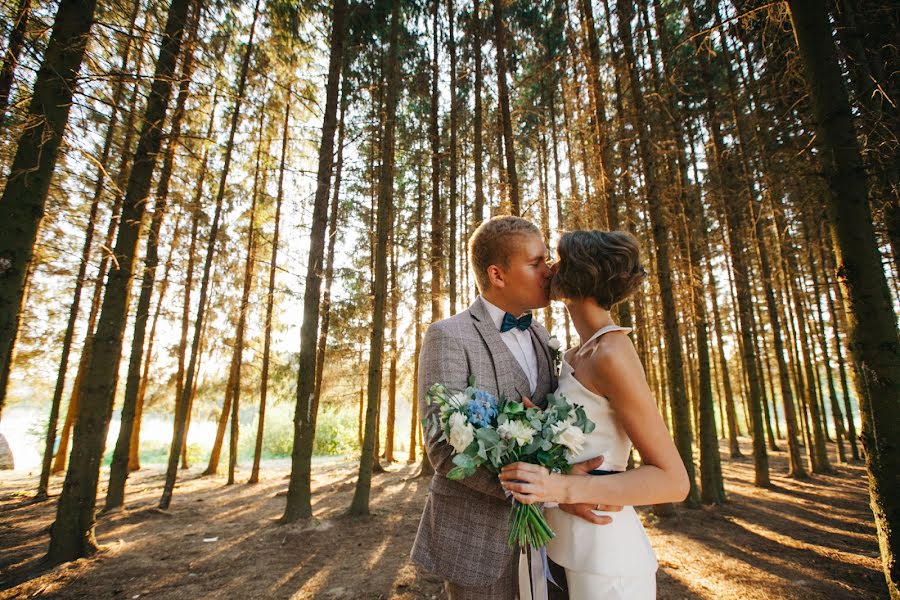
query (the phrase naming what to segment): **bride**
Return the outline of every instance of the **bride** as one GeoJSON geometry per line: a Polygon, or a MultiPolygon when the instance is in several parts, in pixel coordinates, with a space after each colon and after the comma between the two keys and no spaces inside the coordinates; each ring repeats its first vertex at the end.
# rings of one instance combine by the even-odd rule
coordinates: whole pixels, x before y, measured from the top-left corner
{"type": "Polygon", "coordinates": [[[655,599],[657,560],[633,506],[682,501],[690,491],[686,470],[654,400],[635,349],[628,335],[630,329],[615,325],[610,313],[612,306],[628,297],[646,278],[635,237],[625,232],[576,231],[563,234],[558,247],[559,260],[554,266],[550,297],[564,301],[582,343],[564,354],[557,392],[571,401],[584,406],[588,417],[597,425],[579,455],[570,457],[572,464],[602,455],[604,471],[592,470],[589,476],[553,474],[537,464],[517,463],[504,467],[500,475],[501,483],[521,503],[550,502],[569,504],[625,505],[621,512],[601,512],[613,519],[609,525],[594,525],[554,507],[546,509],[546,518],[556,535],[546,547],[551,560],[565,568],[570,600],[655,599]],[[633,444],[641,456],[641,466],[625,472],[633,444]]]}

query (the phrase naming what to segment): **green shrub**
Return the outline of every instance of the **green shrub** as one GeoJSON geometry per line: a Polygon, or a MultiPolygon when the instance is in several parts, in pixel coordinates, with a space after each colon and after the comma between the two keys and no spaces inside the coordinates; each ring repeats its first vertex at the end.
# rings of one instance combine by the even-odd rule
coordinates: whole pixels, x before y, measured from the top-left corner
{"type": "Polygon", "coordinates": [[[354,410],[343,407],[321,409],[318,417],[314,449],[314,454],[321,455],[353,455],[359,452],[357,433],[357,416],[354,410]]]}
{"type": "MultiPolygon", "coordinates": [[[[321,407],[318,414],[315,442],[313,451],[315,455],[352,455],[358,453],[356,412],[348,407],[321,407]]],[[[288,404],[277,404],[267,411],[266,424],[263,435],[262,454],[264,458],[285,458],[291,455],[294,438],[293,413],[294,407],[288,404]]],[[[257,418],[250,424],[242,424],[240,437],[239,456],[244,460],[252,460],[255,445],[257,426],[257,418]]]]}

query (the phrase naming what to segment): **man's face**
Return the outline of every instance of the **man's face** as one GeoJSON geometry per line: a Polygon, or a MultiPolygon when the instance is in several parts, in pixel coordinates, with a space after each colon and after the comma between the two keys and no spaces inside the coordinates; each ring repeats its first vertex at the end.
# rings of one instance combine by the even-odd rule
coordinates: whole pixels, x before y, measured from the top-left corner
{"type": "Polygon", "coordinates": [[[534,234],[518,236],[507,269],[501,269],[502,285],[497,291],[509,306],[523,311],[549,306],[549,288],[551,273],[548,250],[541,236],[534,234]]]}

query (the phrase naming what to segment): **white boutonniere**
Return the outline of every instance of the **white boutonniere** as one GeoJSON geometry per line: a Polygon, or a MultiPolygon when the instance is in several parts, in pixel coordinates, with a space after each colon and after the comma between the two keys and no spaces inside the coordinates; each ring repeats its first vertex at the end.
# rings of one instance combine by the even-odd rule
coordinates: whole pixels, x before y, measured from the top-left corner
{"type": "Polygon", "coordinates": [[[551,353],[553,364],[553,368],[554,374],[558,377],[560,373],[562,356],[561,343],[556,336],[551,336],[548,341],[547,345],[551,353]]]}

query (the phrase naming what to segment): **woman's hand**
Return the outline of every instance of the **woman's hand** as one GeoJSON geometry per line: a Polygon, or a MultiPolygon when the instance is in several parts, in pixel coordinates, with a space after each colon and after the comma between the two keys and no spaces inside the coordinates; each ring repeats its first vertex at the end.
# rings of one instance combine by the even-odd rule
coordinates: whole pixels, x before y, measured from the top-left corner
{"type": "Polygon", "coordinates": [[[501,483],[505,490],[509,491],[518,502],[525,504],[553,501],[562,502],[566,501],[566,481],[563,475],[550,473],[546,467],[522,462],[517,462],[503,467],[499,475],[501,483]]]}

